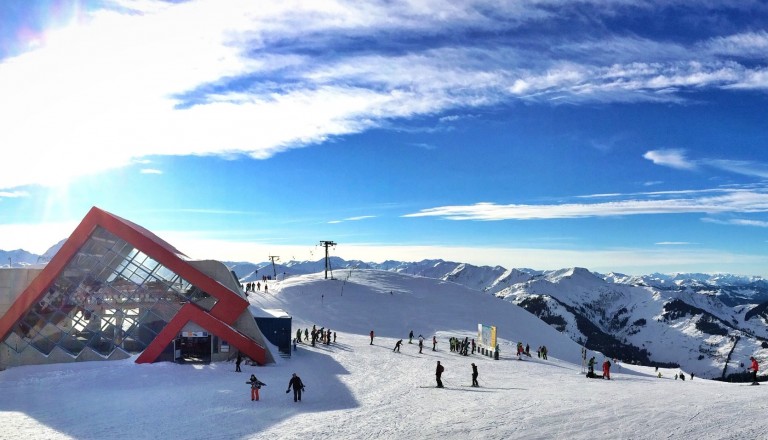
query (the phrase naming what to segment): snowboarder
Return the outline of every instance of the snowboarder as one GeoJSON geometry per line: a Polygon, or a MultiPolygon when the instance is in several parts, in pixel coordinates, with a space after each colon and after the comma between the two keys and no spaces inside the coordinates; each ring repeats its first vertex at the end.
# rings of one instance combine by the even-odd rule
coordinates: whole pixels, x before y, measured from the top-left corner
{"type": "Polygon", "coordinates": [[[444,371],[444,367],[441,365],[440,361],[437,361],[436,373],[436,377],[437,387],[439,388],[443,388],[443,385],[441,380],[441,376],[444,371]]]}
{"type": "Polygon", "coordinates": [[[250,380],[245,383],[251,385],[251,401],[259,401],[259,392],[260,388],[266,384],[258,380],[255,375],[251,374],[250,380]]]}
{"type": "Polygon", "coordinates": [[[603,378],[609,380],[610,380],[610,370],[611,364],[610,362],[607,358],[603,363],[603,378]]]}
{"type": "Polygon", "coordinates": [[[411,330],[409,334],[409,344],[412,344],[412,340],[414,336],[414,334],[412,330],[411,330]]]}
{"type": "Polygon", "coordinates": [[[393,350],[395,352],[400,352],[400,348],[402,344],[403,339],[401,339],[397,341],[393,350]]]}
{"type": "Polygon", "coordinates": [[[242,362],[242,357],[240,352],[238,350],[236,361],[236,372],[241,372],[241,368],[240,366],[242,362]]]}
{"type": "Polygon", "coordinates": [[[436,351],[436,349],[437,341],[436,336],[433,336],[433,341],[432,339],[433,346],[432,351],[436,351]]]}
{"type": "Polygon", "coordinates": [[[589,359],[588,364],[588,371],[587,376],[589,377],[593,377],[594,375],[594,366],[596,362],[594,356],[593,356],[589,359]]]}
{"type": "Polygon", "coordinates": [[[472,387],[479,387],[478,380],[477,382],[478,372],[477,367],[474,362],[471,364],[472,368],[472,387]]]}
{"type": "Polygon", "coordinates": [[[370,332],[370,345],[373,345],[374,336],[374,332],[372,329],[370,332]]]}
{"type": "Polygon", "coordinates": [[[288,388],[285,393],[290,393],[291,388],[293,388],[293,394],[294,402],[301,401],[301,394],[305,387],[300,378],[300,377],[295,374],[297,373],[293,373],[291,378],[289,382],[288,388]]]}
{"type": "Polygon", "coordinates": [[[547,357],[548,351],[546,346],[542,346],[541,353],[542,359],[547,360],[547,357]]]}
{"type": "Polygon", "coordinates": [[[759,366],[757,360],[752,356],[751,358],[750,356],[751,364],[750,369],[752,370],[752,374],[753,380],[752,385],[757,385],[759,384],[757,380],[757,375],[759,368],[759,366]]]}

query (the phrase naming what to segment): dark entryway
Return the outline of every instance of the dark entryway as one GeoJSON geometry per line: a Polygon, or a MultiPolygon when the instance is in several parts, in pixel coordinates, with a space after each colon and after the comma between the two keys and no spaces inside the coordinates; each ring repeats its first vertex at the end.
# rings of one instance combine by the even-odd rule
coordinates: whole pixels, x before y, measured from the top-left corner
{"type": "Polygon", "coordinates": [[[175,341],[175,361],[181,363],[211,363],[211,337],[209,334],[205,336],[186,336],[178,337],[175,341]]]}

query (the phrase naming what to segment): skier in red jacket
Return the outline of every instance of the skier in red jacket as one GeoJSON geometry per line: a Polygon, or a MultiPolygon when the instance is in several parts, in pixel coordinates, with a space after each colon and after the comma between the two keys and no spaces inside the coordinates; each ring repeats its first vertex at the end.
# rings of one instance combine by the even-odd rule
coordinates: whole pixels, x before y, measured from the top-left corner
{"type": "Polygon", "coordinates": [[[757,378],[757,374],[759,369],[759,366],[757,361],[754,357],[750,357],[751,362],[751,366],[750,368],[753,372],[753,382],[752,384],[754,385],[758,384],[757,378]]]}
{"type": "Polygon", "coordinates": [[[610,368],[611,364],[609,360],[607,358],[603,363],[603,378],[606,379],[610,380],[610,368]]]}

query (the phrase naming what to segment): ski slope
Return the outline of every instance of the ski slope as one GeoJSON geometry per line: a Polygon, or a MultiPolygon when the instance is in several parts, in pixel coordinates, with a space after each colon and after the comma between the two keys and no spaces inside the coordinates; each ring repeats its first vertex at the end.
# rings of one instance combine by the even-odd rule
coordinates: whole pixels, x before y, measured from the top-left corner
{"type": "Polygon", "coordinates": [[[526,439],[696,439],[759,438],[768,432],[766,386],[753,387],[702,380],[673,380],[677,370],[662,370],[662,379],[650,368],[622,365],[612,367],[613,381],[586,379],[581,372],[580,347],[517,306],[452,283],[382,271],[360,270],[335,273],[337,280],[322,280],[322,274],[301,276],[270,284],[269,294],[250,295],[253,307],[282,308],[294,317],[294,329],[316,325],[337,331],[337,343],[312,347],[301,344],[291,357],[265,367],[243,366],[243,373],[235,373],[233,362],[204,365],[151,364],[138,366],[132,360],[19,367],[0,372],[0,439],[145,439],[168,438],[201,439],[469,439],[526,439]],[[448,351],[448,337],[474,337],[478,322],[498,326],[501,348],[500,361],[476,355],[464,357],[448,351]],[[307,387],[302,402],[296,404],[285,391],[292,372],[299,374],[307,387]],[[427,342],[422,354],[406,339],[410,330],[430,341],[433,334],[439,341],[436,353],[427,342]],[[247,379],[251,373],[266,383],[259,402],[251,402],[247,379]],[[517,341],[530,344],[534,357],[519,361],[510,354],[517,341]],[[438,360],[445,366],[444,389],[435,389],[434,369],[438,360]],[[471,388],[471,362],[478,364],[480,388],[471,388]],[[549,348],[549,361],[536,359],[535,348],[543,344],[549,348]],[[400,353],[392,352],[396,339],[405,339],[400,353]],[[377,333],[372,346],[368,334],[372,328],[377,333]]]}

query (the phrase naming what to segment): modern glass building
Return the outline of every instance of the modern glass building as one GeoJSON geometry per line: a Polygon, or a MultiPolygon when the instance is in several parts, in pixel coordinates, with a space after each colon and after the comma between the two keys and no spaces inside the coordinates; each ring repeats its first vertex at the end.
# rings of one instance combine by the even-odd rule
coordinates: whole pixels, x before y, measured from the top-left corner
{"type": "Polygon", "coordinates": [[[273,361],[238,283],[234,276],[222,263],[214,261],[191,261],[166,242],[144,228],[94,207],[50,262],[14,300],[0,318],[0,366],[92,360],[124,359],[136,354],[138,363],[160,361],[211,361],[228,359],[238,350],[260,364],[273,361]]]}

